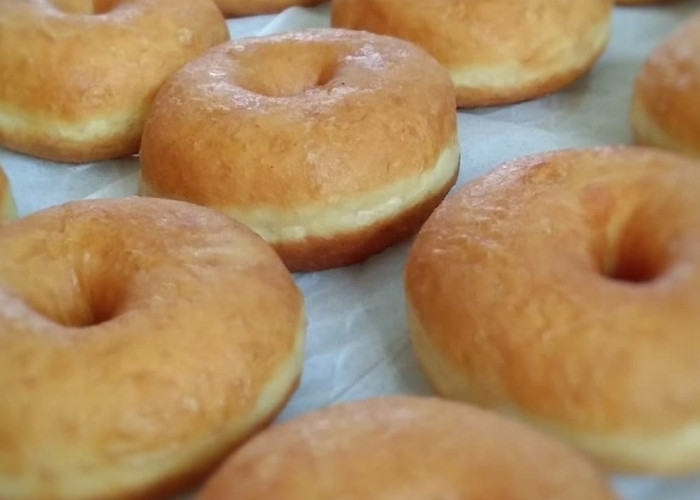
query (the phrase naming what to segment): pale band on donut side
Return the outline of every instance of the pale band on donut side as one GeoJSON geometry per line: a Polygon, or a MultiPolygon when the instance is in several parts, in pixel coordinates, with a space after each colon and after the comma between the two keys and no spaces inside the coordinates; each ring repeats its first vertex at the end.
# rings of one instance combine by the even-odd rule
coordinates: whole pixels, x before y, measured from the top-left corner
{"type": "Polygon", "coordinates": [[[212,0],[28,0],[24,1],[0,0],[0,94],[0,146],[46,159],[70,162],[88,162],[129,155],[138,152],[141,132],[146,113],[157,90],[172,72],[210,47],[228,39],[228,31],[223,17],[212,0]]]}
{"type": "Polygon", "coordinates": [[[692,18],[685,22],[665,39],[649,56],[636,79],[630,113],[631,124],[637,143],[670,149],[693,156],[700,157],[700,70],[700,14],[695,14],[692,18]]]}
{"type": "Polygon", "coordinates": [[[423,500],[428,499],[489,499],[532,500],[536,499],[597,500],[613,500],[617,498],[606,483],[605,478],[584,458],[569,448],[521,424],[467,405],[434,398],[392,396],[344,403],[311,412],[271,428],[255,437],[234,453],[208,481],[197,500],[235,500],[282,499],[286,500],[375,499],[423,500]]]}
{"type": "Polygon", "coordinates": [[[404,275],[411,337],[420,364],[438,392],[447,397],[471,401],[527,421],[588,452],[606,466],[621,471],[675,474],[700,470],[700,338],[697,334],[700,309],[700,169],[692,159],[648,148],[631,147],[553,152],[514,160],[463,186],[441,205],[422,228],[410,252],[404,275]]]}
{"type": "Polygon", "coordinates": [[[214,211],[177,201],[137,198],[77,202],[50,208],[0,227],[0,426],[0,497],[18,500],[63,500],[160,498],[194,485],[239,443],[272,420],[295,389],[303,361],[305,323],[302,296],[281,261],[263,240],[239,223],[214,211]]]}
{"type": "Polygon", "coordinates": [[[453,86],[446,72],[422,50],[398,39],[344,30],[310,30],[304,32],[234,41],[211,50],[172,77],[156,98],[145,127],[141,155],[139,194],[184,200],[212,207],[244,222],[272,244],[291,270],[322,269],[350,264],[364,259],[414,233],[455,183],[460,155],[457,137],[453,86]]]}
{"type": "Polygon", "coordinates": [[[571,83],[589,70],[603,51],[609,38],[612,5],[611,0],[539,0],[524,2],[505,0],[434,0],[430,2],[419,0],[334,0],[332,18],[332,26],[362,30],[403,38],[424,48],[448,70],[456,87],[457,105],[467,107],[502,104],[530,99],[555,91],[571,83]]]}
{"type": "Polygon", "coordinates": [[[9,220],[16,218],[16,210],[9,182],[1,166],[0,167],[0,223],[9,220]]]}
{"type": "Polygon", "coordinates": [[[321,3],[325,0],[215,0],[215,1],[224,14],[228,16],[244,16],[258,14],[264,14],[278,12],[286,8],[294,6],[313,6],[321,3]]]}
{"type": "MultiPolygon", "coordinates": [[[[270,207],[260,207],[248,210],[217,205],[216,209],[245,223],[275,247],[281,250],[283,255],[306,254],[307,241],[343,238],[346,234],[351,240],[354,234],[361,233],[368,227],[401,218],[402,214],[417,206],[421,206],[426,198],[439,202],[445,195],[445,189],[451,187],[455,180],[456,168],[459,163],[460,153],[456,135],[451,142],[440,154],[434,167],[409,178],[400,180],[373,193],[361,196],[354,200],[330,206],[306,207],[291,211],[270,207]]],[[[149,186],[142,178],[139,190],[140,195],[160,197],[164,195],[149,186]]]]}

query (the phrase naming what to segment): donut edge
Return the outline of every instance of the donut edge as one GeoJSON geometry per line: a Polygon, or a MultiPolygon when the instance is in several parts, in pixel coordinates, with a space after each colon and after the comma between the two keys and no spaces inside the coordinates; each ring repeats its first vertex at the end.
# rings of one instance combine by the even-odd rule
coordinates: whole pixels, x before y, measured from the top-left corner
{"type": "MultiPolygon", "coordinates": [[[[602,55],[606,48],[610,38],[611,28],[611,20],[607,16],[600,24],[593,27],[588,41],[592,48],[585,58],[576,61],[573,65],[570,58],[565,58],[562,65],[556,70],[533,76],[519,78],[517,82],[501,86],[482,86],[466,85],[464,79],[458,75],[465,69],[457,68],[447,68],[454,83],[458,108],[468,108],[511,104],[536,99],[563,89],[589,73],[602,55]]],[[[475,71],[469,67],[468,71],[475,71]]]]}
{"type": "Polygon", "coordinates": [[[630,108],[629,115],[630,124],[634,138],[636,144],[670,150],[691,156],[700,157],[700,147],[695,147],[680,140],[667,131],[652,115],[638,92],[635,92],[630,108]]]}
{"type": "Polygon", "coordinates": [[[313,236],[297,241],[276,243],[272,245],[290,270],[294,272],[324,270],[359,263],[384,250],[405,240],[417,231],[447,195],[456,182],[459,172],[455,172],[448,181],[435,193],[413,206],[392,217],[374,222],[371,226],[325,238],[313,236]]]}
{"type": "MultiPolygon", "coordinates": [[[[7,495],[18,500],[31,500],[40,498],[44,500],[148,500],[165,499],[172,495],[183,494],[202,483],[239,447],[256,434],[268,427],[285,407],[298,388],[303,370],[307,321],[304,311],[303,301],[300,301],[300,322],[295,333],[295,341],[287,359],[282,361],[261,391],[246,418],[235,422],[231,421],[216,433],[211,433],[203,438],[193,438],[190,443],[190,449],[179,457],[172,458],[164,469],[165,473],[154,473],[145,479],[128,482],[128,471],[121,473],[121,477],[126,479],[104,487],[100,491],[62,489],[57,493],[46,496],[47,491],[40,486],[17,495],[15,491],[0,491],[0,499],[7,495]],[[275,401],[272,405],[264,404],[269,401],[275,401]],[[288,372],[292,377],[284,377],[288,372]]],[[[179,449],[187,448],[187,443],[180,443],[179,449]]],[[[145,458],[144,463],[154,463],[146,457],[134,457],[145,458]]],[[[4,478],[0,477],[0,485],[4,478]]]]}
{"type": "Polygon", "coordinates": [[[432,341],[427,329],[421,324],[417,311],[411,301],[409,287],[405,285],[407,316],[411,342],[421,370],[436,393],[445,398],[471,403],[519,420],[571,445],[590,456],[602,467],[611,472],[634,473],[653,473],[673,476],[687,474],[696,471],[700,464],[700,421],[662,434],[632,437],[574,429],[563,424],[534,415],[506,401],[507,394],[485,394],[476,390],[467,375],[441,354],[439,349],[432,341]]]}

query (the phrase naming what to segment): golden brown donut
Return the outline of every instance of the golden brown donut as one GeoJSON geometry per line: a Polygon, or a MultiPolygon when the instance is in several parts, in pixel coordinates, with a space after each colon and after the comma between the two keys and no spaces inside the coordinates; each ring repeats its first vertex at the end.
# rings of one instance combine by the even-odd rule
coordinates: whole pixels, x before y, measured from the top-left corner
{"type": "Polygon", "coordinates": [[[255,437],[234,454],[208,482],[197,500],[248,500],[269,499],[290,500],[411,499],[510,500],[556,499],[577,500],[611,500],[615,498],[602,477],[588,462],[566,447],[518,423],[466,405],[435,399],[412,397],[387,397],[342,404],[314,412],[274,427],[255,437]]]}
{"type": "Polygon", "coordinates": [[[175,201],[134,198],[77,202],[51,208],[7,224],[0,229],[0,475],[0,498],[18,500],[153,499],[194,483],[237,444],[273,417],[294,389],[301,369],[305,323],[301,295],[278,257],[258,236],[229,218],[206,209],[175,201]]]}
{"type": "Polygon", "coordinates": [[[7,178],[0,165],[0,223],[7,220],[12,219],[16,216],[16,211],[9,183],[7,178]]]}
{"type": "Polygon", "coordinates": [[[0,146],[36,156],[59,161],[86,162],[128,155],[138,151],[143,120],[157,90],[172,72],[211,46],[228,39],[228,31],[223,17],[212,0],[0,0],[0,137],[0,146]]]}
{"type": "Polygon", "coordinates": [[[230,16],[243,16],[257,14],[274,13],[282,10],[288,7],[295,6],[313,6],[321,3],[325,0],[214,0],[225,15],[230,16]]]}
{"type": "Polygon", "coordinates": [[[688,154],[700,157],[700,12],[682,25],[655,49],[644,65],[636,81],[630,115],[633,130],[638,143],[676,150],[688,154]]]}
{"type": "Polygon", "coordinates": [[[700,164],[659,150],[632,147],[561,151],[522,158],[506,164],[464,186],[441,206],[423,227],[410,252],[405,274],[412,340],[421,365],[440,394],[472,401],[522,418],[582,448],[608,466],[620,470],[676,473],[700,468],[700,233],[700,164]]]}
{"type": "Polygon", "coordinates": [[[215,208],[244,222],[272,244],[291,270],[323,269],[358,262],[415,232],[455,182],[459,160],[453,87],[446,72],[421,49],[397,39],[352,31],[323,29],[231,41],[213,49],[175,74],[159,93],[148,116],[142,140],[140,194],[179,199],[215,208]]]}
{"type": "Polygon", "coordinates": [[[458,105],[462,107],[501,104],[530,99],[558,90],[586,73],[602,52],[608,41],[612,0],[532,0],[526,1],[494,0],[333,0],[332,26],[364,30],[400,37],[422,46],[448,69],[456,86],[458,105]]]}

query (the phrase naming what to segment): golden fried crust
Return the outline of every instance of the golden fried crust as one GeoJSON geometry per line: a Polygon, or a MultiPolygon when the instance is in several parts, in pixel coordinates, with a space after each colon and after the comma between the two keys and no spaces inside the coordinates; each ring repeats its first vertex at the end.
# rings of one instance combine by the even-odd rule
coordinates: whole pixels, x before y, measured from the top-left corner
{"type": "Polygon", "coordinates": [[[637,78],[631,110],[631,122],[637,141],[644,144],[673,149],[696,156],[700,155],[700,88],[700,14],[696,14],[673,33],[657,47],[647,60],[637,78]]]}
{"type": "Polygon", "coordinates": [[[700,167],[694,162],[675,155],[644,148],[605,148],[548,153],[513,161],[464,186],[436,210],[420,232],[408,257],[405,279],[415,349],[424,369],[438,390],[447,396],[474,400],[484,405],[519,414],[575,442],[611,466],[632,470],[675,472],[698,468],[700,453],[700,336],[696,335],[700,300],[700,211],[697,206],[700,189],[700,167]]]}
{"type": "Polygon", "coordinates": [[[230,16],[240,16],[278,12],[288,7],[295,6],[313,6],[321,3],[325,0],[214,0],[225,15],[230,16]]]}
{"type": "Polygon", "coordinates": [[[438,0],[429,2],[397,0],[334,0],[332,18],[332,26],[365,30],[399,37],[420,45],[448,69],[457,89],[458,106],[474,106],[512,102],[532,98],[565,86],[586,72],[604,49],[608,38],[611,9],[611,0],[586,0],[575,2],[567,0],[540,0],[525,2],[514,2],[510,0],[438,0]]]}
{"type": "Polygon", "coordinates": [[[611,500],[615,497],[600,474],[588,463],[574,452],[520,424],[466,405],[429,398],[405,397],[387,397],[342,404],[314,412],[274,427],[255,437],[230,458],[208,482],[198,500],[283,498],[287,500],[354,499],[416,499],[439,498],[528,500],[532,499],[611,500]]]}
{"type": "Polygon", "coordinates": [[[8,180],[0,165],[0,223],[12,219],[16,216],[16,211],[12,194],[8,180]]]}
{"type": "Polygon", "coordinates": [[[118,0],[99,2],[84,0],[63,0],[52,3],[47,0],[0,0],[0,141],[1,146],[41,157],[61,161],[86,162],[137,153],[143,120],[157,90],[171,73],[209,47],[228,39],[228,31],[222,15],[211,0],[118,0]]]}
{"type": "Polygon", "coordinates": [[[301,295],[275,252],[247,228],[216,212],[180,202],[139,198],[70,203],[9,223],[0,230],[0,394],[0,497],[18,499],[101,499],[149,498],[195,481],[241,441],[274,416],[294,388],[301,369],[305,323],[301,295]]]}
{"type": "MultiPolygon", "coordinates": [[[[212,50],[177,73],[161,90],[146,121],[141,151],[141,194],[168,197],[210,206],[235,216],[277,245],[304,245],[304,238],[332,241],[343,234],[371,232],[372,225],[384,224],[441,192],[458,168],[459,147],[456,141],[456,119],[453,87],[446,72],[422,50],[398,39],[344,30],[311,30],[299,33],[229,42],[212,50]],[[338,212],[338,222],[316,223],[331,211],[338,212]],[[418,199],[403,207],[407,194],[418,199]],[[358,226],[355,219],[371,219],[358,226]],[[349,230],[341,225],[352,219],[349,230]]],[[[311,256],[314,242],[304,253],[311,256]]],[[[366,252],[350,250],[359,256],[366,252]]]]}
{"type": "Polygon", "coordinates": [[[273,246],[287,266],[292,271],[307,271],[334,268],[360,262],[392,245],[399,243],[416,232],[444,198],[456,181],[456,171],[452,178],[435,194],[416,205],[392,217],[375,223],[368,227],[351,232],[339,234],[328,238],[318,237],[307,237],[302,240],[278,243],[273,246]]]}

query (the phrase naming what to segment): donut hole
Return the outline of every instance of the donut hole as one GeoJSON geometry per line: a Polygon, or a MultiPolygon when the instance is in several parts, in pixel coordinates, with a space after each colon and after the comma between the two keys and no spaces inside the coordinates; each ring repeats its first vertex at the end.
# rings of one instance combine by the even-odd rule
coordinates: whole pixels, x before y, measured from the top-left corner
{"type": "Polygon", "coordinates": [[[51,0],[52,4],[60,11],[69,14],[78,14],[97,15],[106,13],[112,10],[113,7],[117,0],[51,0]]]}
{"type": "Polygon", "coordinates": [[[640,284],[652,282],[662,275],[668,266],[670,258],[668,250],[668,245],[664,240],[663,236],[653,230],[648,223],[648,219],[644,220],[638,216],[630,220],[621,231],[616,244],[609,249],[608,254],[601,267],[603,275],[609,279],[617,281],[640,284]]]}
{"type": "Polygon", "coordinates": [[[236,84],[241,87],[254,93],[271,98],[292,97],[302,95],[311,90],[323,87],[333,79],[337,68],[335,53],[327,47],[314,45],[312,50],[308,47],[302,47],[307,50],[290,49],[285,43],[280,46],[272,44],[258,47],[245,56],[252,60],[241,64],[236,74],[236,84]],[[290,52],[295,57],[290,57],[290,52]]]}
{"type": "Polygon", "coordinates": [[[83,328],[97,325],[110,321],[119,315],[126,303],[127,291],[127,284],[124,273],[119,272],[119,265],[110,270],[104,261],[95,266],[89,262],[67,269],[67,274],[56,275],[49,271],[47,281],[39,288],[18,290],[26,303],[35,311],[56,324],[72,328],[83,328]]]}

